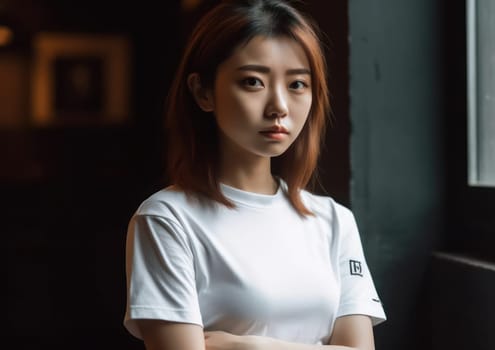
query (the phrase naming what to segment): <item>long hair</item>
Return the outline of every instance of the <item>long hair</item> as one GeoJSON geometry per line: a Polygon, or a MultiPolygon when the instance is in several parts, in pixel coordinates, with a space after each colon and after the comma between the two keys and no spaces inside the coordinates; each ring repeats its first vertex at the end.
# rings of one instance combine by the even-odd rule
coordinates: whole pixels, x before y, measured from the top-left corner
{"type": "Polygon", "coordinates": [[[271,170],[287,183],[287,195],[293,207],[302,215],[310,215],[314,214],[303,204],[300,194],[300,189],[305,189],[316,174],[317,163],[330,109],[326,76],[327,70],[318,29],[312,20],[286,2],[278,0],[233,0],[221,2],[200,19],[190,37],[167,98],[167,108],[165,122],[169,144],[167,157],[168,165],[167,171],[171,182],[189,194],[208,197],[229,207],[235,207],[221,192],[218,180],[219,158],[218,130],[213,114],[202,111],[197,104],[187,86],[187,78],[190,73],[198,73],[203,87],[213,88],[218,66],[230,56],[235,48],[246,43],[256,36],[273,37],[288,37],[297,42],[304,49],[310,65],[312,88],[312,103],[308,117],[302,130],[291,146],[281,155],[275,158],[277,171],[273,165],[271,170]]]}

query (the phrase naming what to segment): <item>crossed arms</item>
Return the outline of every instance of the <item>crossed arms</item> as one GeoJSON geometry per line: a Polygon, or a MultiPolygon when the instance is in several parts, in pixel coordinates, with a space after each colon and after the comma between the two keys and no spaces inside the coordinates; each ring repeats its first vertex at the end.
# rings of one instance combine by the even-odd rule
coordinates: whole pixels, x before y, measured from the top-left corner
{"type": "Polygon", "coordinates": [[[137,320],[147,350],[374,350],[374,340],[371,320],[368,316],[360,315],[350,315],[337,318],[329,345],[316,345],[293,343],[266,337],[256,336],[239,336],[224,332],[204,332],[200,326],[192,324],[170,322],[155,320],[137,320]]]}

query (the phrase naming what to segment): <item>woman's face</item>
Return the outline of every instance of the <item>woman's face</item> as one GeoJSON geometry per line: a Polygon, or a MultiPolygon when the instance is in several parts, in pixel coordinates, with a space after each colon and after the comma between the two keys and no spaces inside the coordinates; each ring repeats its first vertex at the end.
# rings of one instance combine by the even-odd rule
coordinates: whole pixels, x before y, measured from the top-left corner
{"type": "Polygon", "coordinates": [[[270,157],[277,156],[285,152],[297,137],[306,122],[312,102],[311,77],[309,62],[302,47],[292,39],[283,37],[270,38],[258,36],[236,49],[231,56],[218,67],[213,93],[214,106],[213,110],[220,132],[220,143],[223,152],[232,152],[241,157],[270,157]]]}

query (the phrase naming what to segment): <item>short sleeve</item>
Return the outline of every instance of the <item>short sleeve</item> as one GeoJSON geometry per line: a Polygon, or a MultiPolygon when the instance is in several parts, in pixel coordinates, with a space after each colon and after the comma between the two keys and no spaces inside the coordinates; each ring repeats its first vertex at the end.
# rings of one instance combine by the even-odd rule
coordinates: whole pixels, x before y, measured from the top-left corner
{"type": "Polygon", "coordinates": [[[379,298],[369,269],[364,254],[356,222],[354,216],[350,210],[343,208],[340,226],[341,233],[342,233],[339,252],[339,266],[341,285],[341,297],[337,317],[348,315],[357,314],[367,315],[371,317],[374,326],[386,320],[386,316],[383,307],[379,298]]]}
{"type": "Polygon", "coordinates": [[[144,215],[134,215],[130,220],[127,233],[126,252],[127,301],[124,325],[131,334],[138,338],[142,338],[134,319],[155,319],[176,322],[197,324],[203,327],[199,306],[195,281],[194,264],[193,254],[186,235],[176,223],[164,217],[144,215]]]}

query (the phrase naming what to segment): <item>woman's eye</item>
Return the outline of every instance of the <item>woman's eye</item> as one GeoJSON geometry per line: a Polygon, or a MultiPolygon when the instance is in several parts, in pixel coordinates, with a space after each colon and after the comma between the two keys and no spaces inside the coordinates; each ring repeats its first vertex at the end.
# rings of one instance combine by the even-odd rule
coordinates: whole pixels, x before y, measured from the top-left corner
{"type": "Polygon", "coordinates": [[[295,81],[290,84],[290,88],[295,90],[299,90],[308,87],[308,85],[303,81],[297,80],[299,81],[295,81]]]}
{"type": "Polygon", "coordinates": [[[254,88],[263,87],[263,84],[260,79],[252,77],[248,77],[250,78],[243,79],[242,82],[243,85],[249,87],[254,88]]]}

